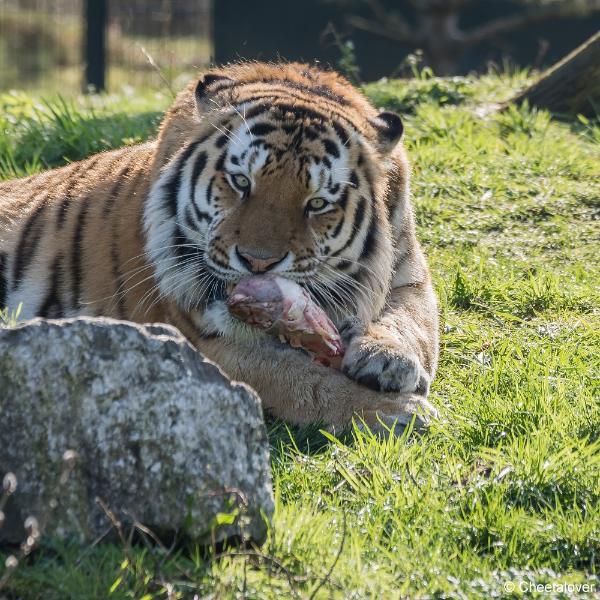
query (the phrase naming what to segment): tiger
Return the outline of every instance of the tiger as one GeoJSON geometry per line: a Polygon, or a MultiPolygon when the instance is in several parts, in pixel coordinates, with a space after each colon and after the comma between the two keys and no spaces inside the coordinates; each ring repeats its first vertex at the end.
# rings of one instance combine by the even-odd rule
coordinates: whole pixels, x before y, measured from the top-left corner
{"type": "Polygon", "coordinates": [[[21,318],[107,317],[141,323],[167,323],[178,328],[205,358],[216,363],[230,378],[256,389],[266,413],[293,424],[323,423],[335,429],[353,422],[372,427],[428,423],[437,413],[427,397],[438,363],[438,307],[426,259],[417,239],[409,186],[409,162],[402,141],[404,126],[396,112],[378,111],[358,89],[336,71],[302,63],[241,62],[206,69],[175,97],[153,140],[98,154],[45,172],[0,183],[0,307],[22,305],[21,318]],[[312,362],[307,354],[233,318],[227,311],[226,298],[237,281],[258,273],[271,273],[297,282],[317,301],[340,331],[346,350],[340,371],[312,362]]]}

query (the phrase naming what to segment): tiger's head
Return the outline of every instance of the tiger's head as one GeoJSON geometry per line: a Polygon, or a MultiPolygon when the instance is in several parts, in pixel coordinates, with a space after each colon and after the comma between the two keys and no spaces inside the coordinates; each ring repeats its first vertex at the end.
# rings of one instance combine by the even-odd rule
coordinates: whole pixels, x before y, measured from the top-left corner
{"type": "Polygon", "coordinates": [[[307,288],[336,321],[352,314],[368,321],[382,310],[390,283],[394,256],[393,228],[400,217],[407,188],[407,165],[401,145],[402,123],[396,113],[378,113],[350,83],[338,74],[298,64],[242,63],[207,73],[179,96],[161,126],[152,187],[145,209],[146,252],[154,265],[160,291],[187,311],[223,298],[229,286],[252,273],[272,272],[294,280],[307,288]]]}

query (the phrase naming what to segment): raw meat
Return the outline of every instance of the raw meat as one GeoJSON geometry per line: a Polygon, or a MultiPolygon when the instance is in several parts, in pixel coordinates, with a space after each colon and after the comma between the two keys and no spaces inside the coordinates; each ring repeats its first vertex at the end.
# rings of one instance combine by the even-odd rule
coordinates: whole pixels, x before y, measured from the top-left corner
{"type": "Polygon", "coordinates": [[[307,291],[293,281],[270,274],[250,276],[242,280],[235,286],[227,302],[230,313],[246,323],[261,329],[296,348],[301,348],[308,352],[316,362],[339,369],[344,352],[341,338],[335,326],[323,310],[313,300],[307,291]]]}

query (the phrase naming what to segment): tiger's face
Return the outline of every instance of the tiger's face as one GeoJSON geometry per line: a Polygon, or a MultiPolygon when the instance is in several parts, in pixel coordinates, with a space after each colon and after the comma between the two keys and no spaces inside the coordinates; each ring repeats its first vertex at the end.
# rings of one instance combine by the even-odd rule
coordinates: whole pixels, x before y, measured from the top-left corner
{"type": "Polygon", "coordinates": [[[331,126],[279,114],[273,109],[249,122],[232,123],[227,146],[224,151],[223,167],[214,180],[212,204],[215,213],[207,230],[207,264],[217,276],[229,281],[235,281],[248,274],[271,271],[303,283],[319,277],[320,267],[333,257],[349,253],[343,247],[362,225],[351,218],[353,205],[349,198],[358,192],[359,181],[356,148],[348,148],[331,126]],[[352,232],[344,231],[344,225],[355,228],[352,232]]]}
{"type": "MultiPolygon", "coordinates": [[[[240,86],[237,97],[231,93],[236,87],[234,79],[205,77],[196,88],[196,102],[203,117],[183,147],[167,162],[153,188],[145,212],[148,254],[154,263],[161,292],[177,301],[185,310],[199,308],[225,296],[231,285],[253,273],[271,272],[294,280],[306,287],[335,319],[376,309],[387,289],[391,273],[392,244],[388,209],[383,199],[385,191],[385,153],[377,143],[349,120],[290,99],[294,89],[274,101],[261,93],[245,97],[240,86]],[[217,90],[229,92],[225,98],[217,90]]],[[[398,116],[387,113],[371,119],[370,127],[395,144],[402,132],[398,116]]]]}

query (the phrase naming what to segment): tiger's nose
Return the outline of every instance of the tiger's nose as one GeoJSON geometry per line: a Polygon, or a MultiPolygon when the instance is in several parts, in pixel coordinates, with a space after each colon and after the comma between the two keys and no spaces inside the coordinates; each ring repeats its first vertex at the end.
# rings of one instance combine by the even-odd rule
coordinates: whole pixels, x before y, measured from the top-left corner
{"type": "Polygon", "coordinates": [[[244,266],[250,271],[254,273],[260,273],[268,271],[281,262],[287,256],[287,252],[283,255],[278,257],[270,256],[257,256],[250,251],[236,246],[235,251],[237,257],[244,266]]]}

